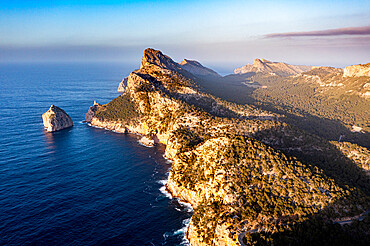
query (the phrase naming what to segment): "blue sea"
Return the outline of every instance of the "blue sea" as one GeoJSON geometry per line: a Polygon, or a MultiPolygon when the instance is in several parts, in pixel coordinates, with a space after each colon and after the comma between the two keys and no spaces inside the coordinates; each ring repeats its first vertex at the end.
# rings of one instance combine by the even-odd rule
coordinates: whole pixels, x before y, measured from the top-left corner
{"type": "Polygon", "coordinates": [[[164,186],[171,164],[163,157],[164,146],[149,148],[142,146],[138,143],[138,136],[127,134],[121,134],[91,127],[83,122],[85,113],[95,100],[103,105],[119,95],[116,90],[119,82],[138,66],[127,64],[81,64],[0,64],[0,245],[188,245],[184,235],[192,213],[190,208],[165,192],[164,186]],[[73,118],[74,127],[48,134],[43,128],[41,115],[48,110],[51,104],[61,107],[73,118]]]}

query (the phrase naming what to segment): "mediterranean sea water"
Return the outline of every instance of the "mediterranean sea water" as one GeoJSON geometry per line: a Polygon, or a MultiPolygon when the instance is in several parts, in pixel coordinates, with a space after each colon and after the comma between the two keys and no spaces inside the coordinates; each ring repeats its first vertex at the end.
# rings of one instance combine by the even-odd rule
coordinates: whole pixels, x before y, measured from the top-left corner
{"type": "Polygon", "coordinates": [[[128,64],[80,64],[0,64],[0,245],[186,245],[185,235],[191,212],[189,208],[164,192],[163,186],[171,164],[163,158],[164,149],[162,145],[149,148],[139,145],[137,136],[117,133],[91,127],[81,121],[94,100],[103,105],[119,95],[116,90],[121,79],[136,67],[128,64]],[[41,114],[48,110],[51,104],[61,107],[73,118],[74,127],[48,134],[43,128],[41,114]]]}

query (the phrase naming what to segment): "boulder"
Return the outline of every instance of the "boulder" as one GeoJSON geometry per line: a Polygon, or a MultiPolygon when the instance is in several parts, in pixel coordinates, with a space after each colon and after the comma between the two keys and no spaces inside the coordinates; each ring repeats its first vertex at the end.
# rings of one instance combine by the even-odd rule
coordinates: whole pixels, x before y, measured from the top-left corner
{"type": "Polygon", "coordinates": [[[73,126],[73,122],[70,116],[62,109],[52,104],[48,111],[45,112],[42,116],[44,126],[48,132],[52,132],[64,129],[73,126]]]}

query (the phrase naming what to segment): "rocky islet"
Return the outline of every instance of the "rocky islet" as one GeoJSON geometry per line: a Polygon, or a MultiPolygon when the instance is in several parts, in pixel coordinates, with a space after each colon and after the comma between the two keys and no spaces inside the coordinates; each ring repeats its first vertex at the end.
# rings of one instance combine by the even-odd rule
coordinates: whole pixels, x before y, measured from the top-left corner
{"type": "Polygon", "coordinates": [[[70,116],[62,109],[52,104],[48,111],[45,112],[42,116],[44,126],[48,132],[52,132],[61,130],[73,126],[73,122],[70,116]]]}

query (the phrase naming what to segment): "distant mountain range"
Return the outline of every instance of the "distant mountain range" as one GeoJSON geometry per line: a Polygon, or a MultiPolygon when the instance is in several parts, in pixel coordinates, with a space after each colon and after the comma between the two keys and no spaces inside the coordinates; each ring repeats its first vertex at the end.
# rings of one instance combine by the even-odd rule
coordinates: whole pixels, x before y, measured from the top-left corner
{"type": "Polygon", "coordinates": [[[273,62],[263,59],[255,59],[253,64],[248,64],[242,67],[238,68],[237,67],[234,71],[235,74],[243,74],[253,72],[271,73],[273,75],[288,76],[308,71],[313,68],[311,67],[313,66],[295,65],[291,65],[281,62],[273,62]]]}

